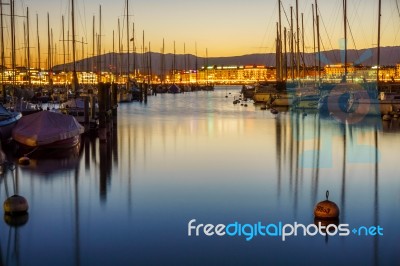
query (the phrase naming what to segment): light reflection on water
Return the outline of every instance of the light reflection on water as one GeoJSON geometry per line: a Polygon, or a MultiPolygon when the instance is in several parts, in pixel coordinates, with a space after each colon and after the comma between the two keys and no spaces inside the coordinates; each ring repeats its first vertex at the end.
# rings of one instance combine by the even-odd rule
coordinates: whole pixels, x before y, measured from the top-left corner
{"type": "Polygon", "coordinates": [[[118,121],[106,145],[93,138],[83,139],[80,149],[60,159],[49,158],[36,161],[34,166],[17,168],[14,172],[8,171],[0,180],[0,197],[3,201],[16,190],[28,199],[30,206],[28,223],[18,228],[8,226],[3,220],[0,224],[0,258],[3,265],[75,265],[190,264],[315,264],[322,265],[347,264],[351,261],[362,265],[400,264],[397,241],[400,235],[397,225],[399,220],[400,190],[397,167],[398,156],[396,147],[400,147],[399,121],[382,122],[378,119],[364,119],[361,124],[341,124],[330,118],[321,118],[317,113],[281,113],[276,117],[252,104],[247,107],[232,104],[233,95],[237,95],[240,87],[228,87],[229,99],[225,98],[226,88],[222,87],[213,92],[199,92],[176,95],[162,94],[149,98],[149,104],[132,103],[119,105],[118,121]],[[380,237],[293,237],[284,242],[277,238],[257,237],[247,243],[243,237],[187,237],[187,222],[195,218],[200,223],[255,223],[259,221],[266,223],[313,223],[313,206],[324,198],[328,188],[332,199],[341,209],[340,222],[356,226],[382,225],[385,235],[380,237]]]}

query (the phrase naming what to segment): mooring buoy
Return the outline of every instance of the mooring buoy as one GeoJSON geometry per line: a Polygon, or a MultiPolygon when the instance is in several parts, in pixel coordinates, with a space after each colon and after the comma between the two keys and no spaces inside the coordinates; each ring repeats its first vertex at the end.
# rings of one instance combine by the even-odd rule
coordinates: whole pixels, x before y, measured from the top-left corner
{"type": "Polygon", "coordinates": [[[30,163],[30,158],[26,156],[22,156],[24,157],[20,157],[18,160],[18,163],[21,165],[29,165],[30,163]]]}
{"type": "Polygon", "coordinates": [[[29,206],[27,200],[23,197],[18,195],[14,195],[8,198],[7,198],[3,204],[3,206],[5,214],[13,216],[14,215],[20,215],[26,213],[27,213],[29,206]]]}
{"type": "Polygon", "coordinates": [[[271,108],[270,112],[273,114],[278,114],[279,113],[276,109],[272,108],[271,108]]]}
{"type": "Polygon", "coordinates": [[[5,214],[4,216],[4,220],[6,223],[7,224],[14,227],[17,227],[25,225],[28,222],[29,218],[29,214],[27,213],[23,213],[25,214],[15,215],[17,216],[13,215],[5,214]]]}
{"type": "Polygon", "coordinates": [[[249,105],[245,104],[244,103],[244,107],[247,107],[249,105]]]}
{"type": "Polygon", "coordinates": [[[338,219],[339,215],[339,207],[333,202],[328,200],[329,196],[329,192],[327,189],[326,194],[326,200],[320,202],[315,206],[314,210],[314,214],[315,218],[326,220],[333,219],[331,220],[338,219]]]}

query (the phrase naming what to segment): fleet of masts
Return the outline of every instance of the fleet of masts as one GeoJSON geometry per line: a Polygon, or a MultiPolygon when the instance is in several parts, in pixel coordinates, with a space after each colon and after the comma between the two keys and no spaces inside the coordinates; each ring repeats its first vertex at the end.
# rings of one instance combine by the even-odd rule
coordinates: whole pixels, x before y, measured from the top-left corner
{"type": "MultiPolygon", "coordinates": [[[[49,12],[47,15],[47,61],[48,81],[51,85],[53,69],[59,59],[59,55],[62,55],[63,72],[72,71],[72,84],[74,88],[78,86],[77,67],[77,43],[81,42],[81,60],[79,70],[97,74],[97,82],[101,81],[102,72],[106,69],[115,76],[128,76],[124,80],[128,88],[140,73],[143,78],[143,82],[151,83],[153,74],[151,43],[146,44],[144,30],[142,35],[141,56],[141,68],[138,68],[137,55],[135,24],[130,22],[129,6],[129,0],[125,1],[124,21],[126,48],[124,49],[122,40],[123,36],[120,19],[117,20],[118,48],[115,47],[115,32],[112,30],[112,53],[110,52],[110,60],[104,60],[105,50],[102,51],[103,36],[102,27],[102,6],[99,6],[98,32],[96,32],[96,19],[93,15],[92,45],[91,58],[89,58],[89,48],[85,49],[88,42],[84,37],[78,42],[75,24],[75,0],[70,0],[71,21],[66,28],[64,15],[61,19],[62,29],[62,53],[57,53],[57,45],[54,45],[53,31],[51,25],[49,12]],[[124,61],[123,54],[127,55],[124,61]],[[102,66],[107,62],[108,66],[102,66]]],[[[278,0],[278,16],[276,36],[276,81],[281,82],[289,80],[296,81],[300,84],[302,78],[306,76],[307,66],[305,58],[304,15],[299,13],[299,0],[295,0],[295,6],[290,6],[290,19],[288,18],[289,27],[283,26],[282,19],[282,1],[278,0]]],[[[317,0],[311,5],[312,19],[313,51],[314,55],[313,66],[315,73],[314,80],[320,84],[322,78],[320,24],[320,18],[317,0]]],[[[21,16],[24,20],[24,40],[25,60],[28,86],[32,83],[31,73],[32,67],[30,31],[29,8],[26,8],[26,16],[21,16]]],[[[20,17],[15,14],[15,0],[10,0],[10,23],[11,49],[11,58],[10,69],[15,71],[17,67],[16,60],[16,37],[15,20],[20,17]]],[[[178,70],[176,56],[176,43],[173,41],[173,58],[172,66],[167,68],[165,54],[165,41],[163,37],[161,50],[160,77],[161,83],[165,83],[168,68],[173,76],[178,70]]],[[[347,0],[342,0],[343,6],[344,54],[344,70],[343,81],[346,81],[348,72],[347,39],[347,0]]],[[[1,65],[6,66],[4,36],[5,28],[3,15],[5,3],[0,0],[1,12],[1,65]]],[[[43,64],[39,28],[39,17],[36,13],[37,62],[36,69],[41,71],[43,64]]],[[[380,37],[381,1],[379,0],[378,33],[377,80],[379,80],[380,50],[380,37]]],[[[190,65],[186,47],[186,42],[183,46],[184,59],[183,70],[188,71],[190,65]]],[[[198,70],[197,53],[197,44],[195,44],[195,51],[196,57],[195,70],[198,70]]],[[[208,52],[206,48],[204,65],[208,67],[208,52]]],[[[11,80],[15,83],[16,76],[15,72],[11,80]]],[[[4,80],[4,73],[2,79],[2,85],[4,80]]]]}

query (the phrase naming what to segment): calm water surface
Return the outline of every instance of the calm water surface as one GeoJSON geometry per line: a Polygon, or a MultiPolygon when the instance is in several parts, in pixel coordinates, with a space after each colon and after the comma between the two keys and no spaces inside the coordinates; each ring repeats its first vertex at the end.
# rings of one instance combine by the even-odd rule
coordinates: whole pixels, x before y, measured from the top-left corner
{"type": "Polygon", "coordinates": [[[219,87],[213,92],[196,92],[177,95],[164,94],[150,97],[147,105],[138,103],[120,104],[117,123],[107,144],[100,143],[96,138],[84,138],[81,147],[68,154],[51,154],[45,159],[33,160],[29,167],[16,166],[14,171],[8,170],[0,179],[0,197],[2,201],[17,192],[27,198],[30,205],[28,221],[21,227],[11,227],[3,219],[0,223],[0,265],[227,265],[400,265],[399,230],[400,208],[399,150],[400,142],[399,121],[383,122],[379,119],[366,118],[357,123],[344,123],[312,113],[281,112],[277,117],[250,102],[248,107],[232,104],[233,96],[238,94],[240,87],[219,87]],[[313,210],[316,203],[325,199],[326,190],[330,191],[330,200],[335,201],[341,210],[340,223],[349,223],[351,229],[361,226],[379,225],[384,228],[384,235],[377,237],[351,235],[347,237],[300,236],[287,238],[284,242],[278,237],[255,237],[249,242],[244,237],[188,236],[188,222],[195,218],[197,223],[228,224],[237,221],[241,223],[302,223],[307,225],[314,223],[313,210]]]}

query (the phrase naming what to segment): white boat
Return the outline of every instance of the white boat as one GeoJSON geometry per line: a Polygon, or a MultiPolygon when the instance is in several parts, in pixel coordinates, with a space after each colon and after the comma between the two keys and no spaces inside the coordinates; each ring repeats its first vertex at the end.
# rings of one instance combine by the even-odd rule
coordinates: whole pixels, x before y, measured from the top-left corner
{"type": "Polygon", "coordinates": [[[2,141],[10,139],[11,137],[12,130],[16,123],[22,116],[23,115],[19,112],[8,111],[0,102],[0,140],[2,141]]]}
{"type": "Polygon", "coordinates": [[[313,109],[317,110],[318,109],[318,105],[320,98],[320,93],[317,87],[305,87],[303,88],[296,88],[296,91],[293,102],[293,108],[298,109],[304,110],[305,109],[313,109]]]}
{"type": "Polygon", "coordinates": [[[375,98],[371,98],[367,93],[363,92],[359,92],[357,93],[353,93],[350,98],[349,103],[349,111],[361,115],[377,115],[375,116],[389,115],[393,113],[400,113],[400,93],[390,92],[380,92],[379,97],[375,98]]]}
{"type": "Polygon", "coordinates": [[[271,104],[278,92],[277,92],[276,88],[277,87],[272,84],[267,84],[265,85],[261,84],[257,84],[255,88],[255,91],[253,97],[253,101],[256,103],[264,103],[271,104]]]}
{"type": "MultiPolygon", "coordinates": [[[[85,100],[81,98],[74,98],[60,104],[59,108],[59,112],[64,113],[62,114],[70,115],[76,118],[77,121],[82,124],[85,124],[85,100]]],[[[96,97],[92,97],[89,101],[89,107],[88,105],[89,113],[89,123],[91,128],[97,128],[98,122],[98,116],[99,108],[97,102],[95,102],[96,97]],[[94,108],[92,107],[94,104],[94,108]]]]}
{"type": "Polygon", "coordinates": [[[61,149],[70,148],[76,146],[80,141],[80,136],[84,131],[84,127],[80,125],[78,121],[73,116],[47,111],[42,111],[22,117],[15,126],[12,131],[12,138],[24,147],[29,148],[61,149]]]}

